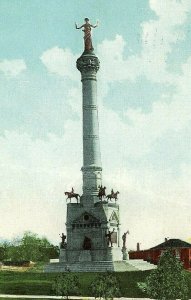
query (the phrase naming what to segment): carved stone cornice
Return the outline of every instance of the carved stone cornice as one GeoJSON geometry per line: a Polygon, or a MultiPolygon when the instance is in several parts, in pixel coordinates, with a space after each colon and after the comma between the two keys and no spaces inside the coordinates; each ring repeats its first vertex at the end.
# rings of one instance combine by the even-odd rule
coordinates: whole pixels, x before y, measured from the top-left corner
{"type": "Polygon", "coordinates": [[[83,109],[86,110],[97,110],[97,105],[91,104],[87,105],[83,105],[83,109]]]}
{"type": "Polygon", "coordinates": [[[89,71],[97,72],[99,69],[100,63],[98,57],[97,57],[94,55],[88,54],[90,55],[83,55],[77,59],[76,66],[78,70],[82,73],[91,72],[89,71]]]}
{"type": "MultiPolygon", "coordinates": [[[[83,166],[81,169],[84,174],[86,173],[97,172],[101,172],[102,171],[102,167],[94,165],[90,165],[86,166],[83,166]]],[[[89,173],[88,176],[90,176],[89,173]]]]}
{"type": "Polygon", "coordinates": [[[86,135],[83,135],[83,139],[85,140],[92,139],[99,139],[99,136],[97,135],[90,134],[86,135]]]}

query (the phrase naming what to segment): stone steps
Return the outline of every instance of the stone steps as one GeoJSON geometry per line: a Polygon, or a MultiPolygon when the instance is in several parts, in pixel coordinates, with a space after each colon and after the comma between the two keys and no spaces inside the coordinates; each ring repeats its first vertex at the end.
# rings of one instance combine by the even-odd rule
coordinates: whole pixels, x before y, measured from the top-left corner
{"type": "Polygon", "coordinates": [[[97,272],[110,271],[114,271],[114,267],[112,262],[77,262],[75,263],[67,263],[69,264],[61,263],[52,263],[46,266],[45,271],[46,272],[65,272],[67,267],[70,271],[75,272],[97,272]]]}
{"type": "Polygon", "coordinates": [[[157,267],[157,266],[141,259],[130,259],[132,260],[128,260],[128,263],[135,267],[139,270],[143,271],[145,270],[149,270],[156,269],[157,267]]]}
{"type": "Polygon", "coordinates": [[[137,271],[138,269],[127,262],[129,262],[128,260],[126,261],[115,261],[114,264],[114,271],[121,272],[133,271],[137,271]]]}
{"type": "Polygon", "coordinates": [[[119,272],[132,271],[137,271],[138,269],[127,262],[123,261],[118,261],[114,262],[110,261],[95,261],[93,262],[79,262],[67,264],[63,263],[51,263],[46,266],[44,271],[47,272],[66,272],[68,267],[69,271],[76,272],[104,272],[111,271],[109,272],[115,271],[119,272]]]}

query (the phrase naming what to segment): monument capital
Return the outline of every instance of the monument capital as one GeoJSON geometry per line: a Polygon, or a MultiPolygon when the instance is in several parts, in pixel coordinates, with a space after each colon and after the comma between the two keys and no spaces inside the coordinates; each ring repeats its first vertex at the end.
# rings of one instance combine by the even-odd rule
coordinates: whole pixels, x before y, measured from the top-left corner
{"type": "Polygon", "coordinates": [[[89,71],[96,72],[98,71],[100,66],[100,62],[97,56],[96,56],[92,54],[84,54],[78,58],[76,64],[77,69],[82,73],[89,72],[89,71]]]}

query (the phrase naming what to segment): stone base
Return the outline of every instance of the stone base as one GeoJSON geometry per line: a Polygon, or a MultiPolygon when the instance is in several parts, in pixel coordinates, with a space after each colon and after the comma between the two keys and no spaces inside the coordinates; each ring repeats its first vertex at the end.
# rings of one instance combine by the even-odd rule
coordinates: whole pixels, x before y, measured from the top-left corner
{"type": "Polygon", "coordinates": [[[60,249],[60,253],[59,262],[64,263],[64,262],[69,263],[91,261],[99,262],[100,261],[111,261],[109,262],[119,261],[123,260],[123,256],[119,247],[109,247],[105,249],[84,250],[74,250],[60,249]]]}
{"type": "Polygon", "coordinates": [[[67,261],[66,253],[66,249],[60,249],[60,251],[59,262],[64,263],[67,261]]]}
{"type": "Polygon", "coordinates": [[[129,256],[128,252],[126,248],[122,248],[121,252],[122,251],[123,260],[129,260],[129,256]]]}
{"type": "Polygon", "coordinates": [[[156,266],[144,261],[140,259],[129,260],[127,249],[125,248],[120,249],[119,247],[110,247],[106,249],[84,250],[78,251],[63,249],[60,250],[60,254],[59,263],[54,260],[45,266],[44,272],[67,272],[69,271],[74,272],[108,272],[106,271],[115,272],[119,272],[136,271],[141,270],[141,271],[154,269],[156,266]],[[69,261],[67,257],[73,258],[71,257],[76,257],[77,261],[69,261]],[[98,260],[93,260],[96,258],[101,258],[98,260]],[[100,255],[104,254],[104,258],[105,259],[100,255]]]}
{"type": "Polygon", "coordinates": [[[136,271],[139,269],[138,268],[125,261],[118,261],[114,262],[110,261],[104,261],[96,262],[90,261],[92,262],[86,262],[66,263],[51,263],[45,266],[44,272],[69,272],[67,271],[76,272],[109,272],[107,271],[114,272],[119,272],[136,271]]]}
{"type": "Polygon", "coordinates": [[[119,247],[115,248],[113,247],[109,247],[107,250],[107,260],[109,261],[113,261],[113,262],[117,261],[121,261],[122,260],[122,256],[121,249],[119,247]]]}
{"type": "Polygon", "coordinates": [[[82,250],[79,257],[79,262],[88,262],[92,261],[91,252],[90,250],[82,250]]]}

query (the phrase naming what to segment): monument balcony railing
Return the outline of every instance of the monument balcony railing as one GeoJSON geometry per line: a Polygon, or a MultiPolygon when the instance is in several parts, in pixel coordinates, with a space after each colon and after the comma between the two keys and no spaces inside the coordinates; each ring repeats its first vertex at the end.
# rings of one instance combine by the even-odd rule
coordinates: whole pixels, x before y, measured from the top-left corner
{"type": "Polygon", "coordinates": [[[110,202],[110,204],[108,201],[108,206],[110,207],[114,207],[119,208],[119,204],[110,202]]]}
{"type": "Polygon", "coordinates": [[[101,200],[98,198],[96,202],[95,201],[94,206],[105,206],[119,209],[119,204],[115,203],[110,203],[106,200],[101,200]]]}
{"type": "Polygon", "coordinates": [[[88,224],[84,223],[79,223],[75,224],[72,224],[72,229],[87,228],[97,228],[101,227],[101,223],[92,223],[88,224]]]}

